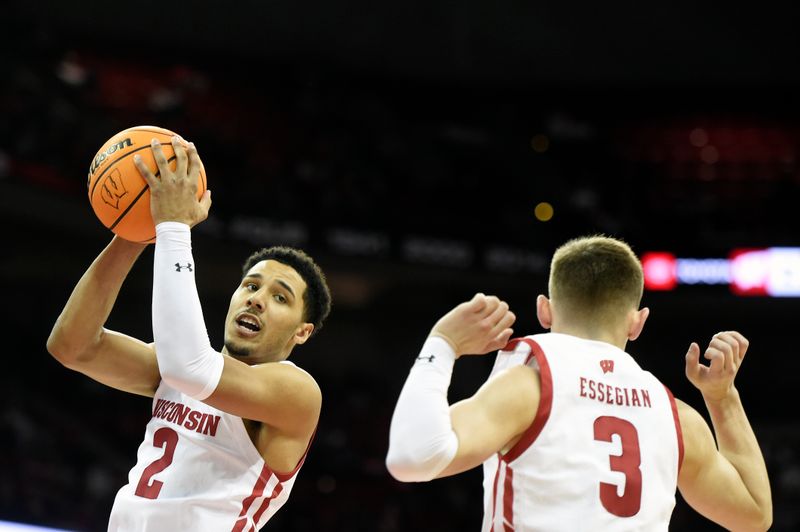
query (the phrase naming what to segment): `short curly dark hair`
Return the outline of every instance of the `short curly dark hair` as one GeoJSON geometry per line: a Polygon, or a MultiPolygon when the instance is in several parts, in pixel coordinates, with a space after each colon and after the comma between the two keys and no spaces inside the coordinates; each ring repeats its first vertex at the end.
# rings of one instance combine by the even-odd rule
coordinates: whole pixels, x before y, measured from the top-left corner
{"type": "Polygon", "coordinates": [[[309,255],[302,250],[285,246],[274,246],[267,248],[263,248],[253,253],[245,260],[242,270],[243,276],[257,263],[267,260],[274,260],[289,266],[296,270],[306,283],[307,287],[304,297],[304,306],[303,319],[315,326],[312,335],[317,333],[322,327],[324,321],[330,312],[332,300],[324,273],[309,255]]]}

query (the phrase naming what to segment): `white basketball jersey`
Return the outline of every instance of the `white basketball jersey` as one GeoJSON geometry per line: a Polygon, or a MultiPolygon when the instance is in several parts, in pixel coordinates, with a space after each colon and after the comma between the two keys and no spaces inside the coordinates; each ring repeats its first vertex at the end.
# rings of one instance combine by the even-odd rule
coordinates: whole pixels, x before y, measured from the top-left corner
{"type": "Polygon", "coordinates": [[[136,464],[129,472],[129,482],[118,491],[110,516],[108,530],[118,532],[243,532],[259,530],[286,501],[306,455],[292,472],[283,475],[272,471],[253,444],[241,418],[216,409],[171,388],[162,382],[154,397],[152,418],[146,428],[145,438],[138,450],[136,464]]]}
{"type": "Polygon", "coordinates": [[[535,420],[515,445],[504,454],[498,453],[484,463],[484,509],[483,532],[497,532],[629,530],[666,531],[674,506],[678,472],[682,458],[683,446],[675,402],[670,392],[650,373],[641,369],[631,356],[610,344],[560,334],[546,333],[515,340],[498,353],[492,375],[514,365],[526,364],[537,369],[541,379],[541,399],[535,420]]]}

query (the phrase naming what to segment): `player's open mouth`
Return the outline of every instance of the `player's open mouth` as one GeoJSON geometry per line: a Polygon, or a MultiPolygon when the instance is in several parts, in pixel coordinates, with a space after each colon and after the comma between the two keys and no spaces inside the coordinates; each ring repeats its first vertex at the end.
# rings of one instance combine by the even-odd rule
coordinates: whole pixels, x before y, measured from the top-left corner
{"type": "Polygon", "coordinates": [[[236,328],[239,333],[244,336],[254,336],[263,328],[260,322],[254,315],[247,313],[243,313],[235,318],[236,328]]]}

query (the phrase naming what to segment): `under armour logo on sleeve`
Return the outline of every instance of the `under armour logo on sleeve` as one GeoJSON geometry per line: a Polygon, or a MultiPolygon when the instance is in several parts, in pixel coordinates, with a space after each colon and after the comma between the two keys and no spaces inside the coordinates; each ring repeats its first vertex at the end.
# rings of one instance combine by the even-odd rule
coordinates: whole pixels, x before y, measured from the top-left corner
{"type": "Polygon", "coordinates": [[[174,271],[179,272],[181,272],[183,268],[184,269],[189,269],[187,270],[191,272],[193,271],[191,262],[186,264],[187,265],[182,265],[179,263],[175,263],[176,270],[174,271]]]}
{"type": "Polygon", "coordinates": [[[418,360],[426,360],[430,363],[432,363],[435,358],[435,355],[430,355],[428,356],[420,356],[415,359],[418,360]]]}

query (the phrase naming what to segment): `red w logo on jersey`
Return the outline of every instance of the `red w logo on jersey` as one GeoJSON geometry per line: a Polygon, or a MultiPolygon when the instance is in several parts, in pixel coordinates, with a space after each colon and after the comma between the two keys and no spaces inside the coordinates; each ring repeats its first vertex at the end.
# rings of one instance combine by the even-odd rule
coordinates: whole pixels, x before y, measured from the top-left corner
{"type": "Polygon", "coordinates": [[[604,374],[609,372],[613,372],[614,368],[614,361],[612,360],[601,360],[600,362],[600,366],[603,371],[604,374]]]}

